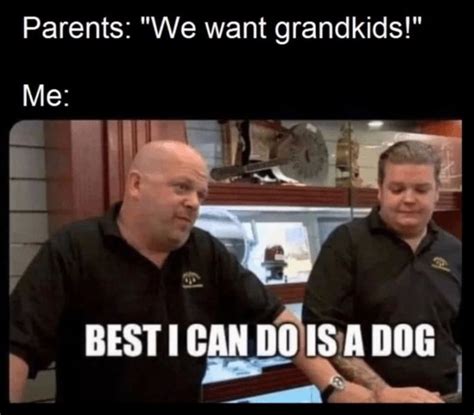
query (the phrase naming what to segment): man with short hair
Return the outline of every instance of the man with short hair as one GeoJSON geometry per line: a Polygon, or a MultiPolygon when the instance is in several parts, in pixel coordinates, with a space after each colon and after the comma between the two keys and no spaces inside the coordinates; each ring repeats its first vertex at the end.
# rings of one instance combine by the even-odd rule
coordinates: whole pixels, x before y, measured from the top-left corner
{"type": "Polygon", "coordinates": [[[10,401],[20,402],[26,379],[56,361],[57,402],[199,402],[201,382],[206,368],[206,357],[192,357],[186,351],[184,336],[178,336],[178,357],[169,356],[166,330],[155,337],[157,356],[147,356],[144,350],[139,356],[86,356],[86,325],[137,324],[178,324],[180,335],[194,322],[208,327],[215,323],[226,324],[293,323],[299,327],[301,348],[293,360],[317,387],[325,391],[329,402],[373,402],[373,395],[368,389],[342,379],[328,360],[318,357],[310,359],[305,356],[304,330],[299,320],[270,293],[254,274],[243,268],[218,240],[205,231],[193,227],[201,204],[208,192],[208,170],[205,162],[199,153],[185,143],[165,141],[149,143],[141,148],[134,159],[127,177],[123,201],[114,205],[104,217],[84,220],[67,226],[47,241],[30,265],[10,297],[10,401]]]}
{"type": "Polygon", "coordinates": [[[366,353],[364,358],[336,356],[332,361],[336,368],[350,380],[362,384],[375,392],[378,402],[426,402],[439,401],[438,395],[429,391],[447,394],[457,391],[457,369],[459,312],[461,299],[461,242],[432,222],[432,217],[439,195],[440,158],[430,145],[417,141],[400,141],[384,151],[379,158],[378,173],[378,206],[373,209],[368,217],[353,220],[336,228],[323,245],[307,284],[303,310],[303,323],[330,322],[338,326],[338,339],[342,345],[347,324],[360,324],[366,353]],[[399,357],[393,354],[387,357],[370,357],[371,329],[372,324],[387,324],[392,328],[405,322],[414,327],[427,322],[435,328],[435,357],[420,357],[413,354],[408,357],[399,357]]]}

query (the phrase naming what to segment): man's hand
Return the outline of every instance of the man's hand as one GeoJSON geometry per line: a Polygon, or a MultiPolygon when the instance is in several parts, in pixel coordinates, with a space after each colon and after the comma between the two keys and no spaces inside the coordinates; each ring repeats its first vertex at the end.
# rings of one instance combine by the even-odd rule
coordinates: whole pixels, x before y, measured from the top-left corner
{"type": "Polygon", "coordinates": [[[444,403],[440,396],[440,394],[436,392],[431,392],[422,388],[416,387],[407,387],[397,388],[389,386],[379,389],[374,392],[376,401],[380,403],[444,403]]]}
{"type": "Polygon", "coordinates": [[[373,392],[368,389],[364,387],[351,382],[346,382],[345,389],[342,391],[335,391],[329,396],[328,401],[330,403],[372,403],[376,402],[373,392]]]}
{"type": "Polygon", "coordinates": [[[25,386],[27,381],[27,377],[29,368],[28,364],[21,358],[13,354],[9,354],[9,398],[11,403],[17,403],[22,401],[22,397],[25,386]]]}

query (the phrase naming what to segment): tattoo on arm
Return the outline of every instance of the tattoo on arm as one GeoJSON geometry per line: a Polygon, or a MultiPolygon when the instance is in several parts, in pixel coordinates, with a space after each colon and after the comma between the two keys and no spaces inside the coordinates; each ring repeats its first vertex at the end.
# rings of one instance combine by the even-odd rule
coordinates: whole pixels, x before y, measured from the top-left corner
{"type": "MultiPolygon", "coordinates": [[[[366,387],[372,390],[376,390],[388,386],[387,384],[363,359],[355,357],[344,357],[339,354],[331,358],[331,362],[340,373],[348,380],[366,387]]],[[[338,340],[339,348],[341,352],[344,341],[344,335],[342,332],[338,332],[336,338],[338,340]]]]}

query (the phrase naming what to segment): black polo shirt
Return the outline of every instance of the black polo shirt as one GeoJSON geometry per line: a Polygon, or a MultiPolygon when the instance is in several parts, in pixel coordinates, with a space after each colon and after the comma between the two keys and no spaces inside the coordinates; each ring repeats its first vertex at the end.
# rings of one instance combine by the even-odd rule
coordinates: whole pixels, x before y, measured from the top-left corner
{"type": "Polygon", "coordinates": [[[433,221],[429,224],[427,234],[414,253],[408,244],[391,232],[379,216],[378,208],[374,208],[368,217],[354,220],[335,229],[323,245],[307,284],[303,309],[303,322],[308,323],[332,322],[342,329],[348,324],[361,324],[366,355],[365,360],[383,379],[393,386],[418,386],[443,393],[454,392],[457,388],[457,368],[456,357],[458,353],[456,343],[460,334],[456,331],[461,297],[461,244],[459,240],[441,229],[433,221]],[[419,358],[414,354],[409,357],[370,357],[371,324],[388,324],[393,327],[401,323],[407,323],[413,326],[423,323],[430,323],[435,329],[436,357],[419,358]]]}
{"type": "Polygon", "coordinates": [[[166,330],[157,337],[157,357],[147,357],[145,353],[137,357],[85,357],[85,324],[162,324],[164,328],[169,324],[178,324],[182,333],[190,324],[200,323],[206,326],[215,323],[271,323],[283,310],[283,306],[262,284],[256,276],[243,268],[218,240],[203,230],[194,228],[184,246],[170,254],[161,269],[130,246],[121,236],[115,220],[121,205],[117,204],[104,217],[82,221],[68,226],[45,243],[26,271],[10,298],[10,351],[24,359],[30,367],[30,378],[56,360],[57,402],[102,401],[167,402],[179,401],[183,402],[200,400],[200,385],[206,369],[206,358],[192,358],[185,352],[184,336],[179,336],[179,357],[169,357],[166,330]]]}

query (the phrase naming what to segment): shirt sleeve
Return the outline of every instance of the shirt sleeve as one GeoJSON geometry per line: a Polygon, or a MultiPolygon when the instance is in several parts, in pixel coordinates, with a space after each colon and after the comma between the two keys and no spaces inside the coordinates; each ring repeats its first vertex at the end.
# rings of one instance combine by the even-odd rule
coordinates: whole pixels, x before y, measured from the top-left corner
{"type": "Polygon", "coordinates": [[[48,241],[43,246],[27,268],[10,297],[10,326],[9,345],[10,353],[14,354],[25,360],[29,367],[29,377],[34,378],[39,370],[46,369],[55,358],[57,339],[58,325],[65,301],[65,278],[68,274],[68,263],[52,241],[48,241]]]}
{"type": "Polygon", "coordinates": [[[331,323],[343,329],[353,320],[354,264],[351,239],[346,225],[341,225],[332,232],[323,245],[311,272],[305,290],[302,318],[305,324],[331,323]]]}
{"type": "Polygon", "coordinates": [[[219,282],[222,295],[221,298],[221,304],[223,323],[248,324],[267,324],[272,323],[285,308],[279,299],[270,291],[265,286],[253,272],[244,268],[232,254],[228,252],[224,245],[216,239],[213,240],[215,252],[217,278],[219,282]]]}

